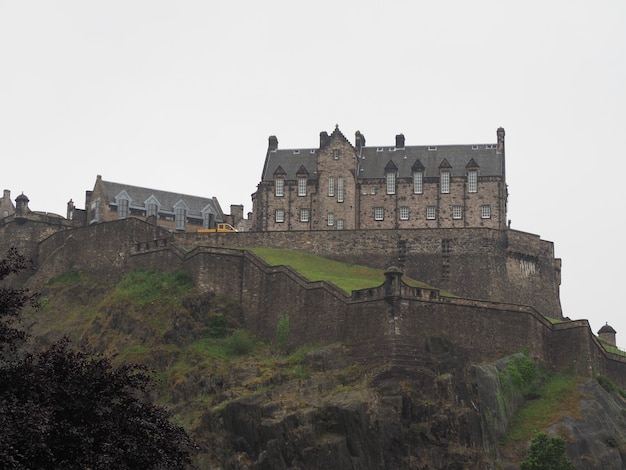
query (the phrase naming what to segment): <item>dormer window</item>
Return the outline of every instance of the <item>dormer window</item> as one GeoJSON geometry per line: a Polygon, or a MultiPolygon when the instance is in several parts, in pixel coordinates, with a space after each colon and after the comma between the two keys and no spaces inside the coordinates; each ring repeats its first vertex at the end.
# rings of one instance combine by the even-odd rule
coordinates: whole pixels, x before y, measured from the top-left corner
{"type": "Polygon", "coordinates": [[[307,194],[307,179],[306,175],[305,177],[300,176],[299,178],[298,176],[298,196],[306,196],[307,194]]]}
{"type": "Polygon", "coordinates": [[[386,175],[386,190],[387,194],[395,194],[396,188],[396,173],[394,172],[387,172],[386,175]]]}
{"type": "Polygon", "coordinates": [[[477,192],[477,188],[478,172],[475,170],[469,170],[467,174],[468,178],[468,191],[471,193],[475,193],[477,192]]]}
{"type": "Polygon", "coordinates": [[[413,174],[413,193],[416,194],[422,194],[423,192],[423,172],[421,171],[414,171],[413,174]]]}
{"type": "Polygon", "coordinates": [[[188,207],[186,205],[182,200],[179,200],[174,207],[174,213],[175,229],[183,231],[186,229],[186,219],[188,207]]]}
{"type": "Polygon", "coordinates": [[[447,171],[441,171],[440,176],[441,193],[446,194],[450,193],[450,172],[446,170],[447,171]]]}
{"type": "Polygon", "coordinates": [[[118,204],[117,211],[118,219],[125,219],[128,217],[129,209],[129,203],[128,199],[120,199],[118,200],[118,204]]]}
{"type": "Polygon", "coordinates": [[[278,198],[284,196],[284,179],[281,175],[281,177],[276,177],[275,182],[275,194],[278,198]]]}

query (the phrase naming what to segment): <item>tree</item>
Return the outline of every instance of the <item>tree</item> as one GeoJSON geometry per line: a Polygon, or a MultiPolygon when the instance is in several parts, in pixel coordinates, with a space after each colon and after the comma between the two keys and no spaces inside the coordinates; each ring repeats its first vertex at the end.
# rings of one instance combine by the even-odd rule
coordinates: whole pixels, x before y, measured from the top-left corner
{"type": "MultiPolygon", "coordinates": [[[[145,368],[135,365],[113,366],[111,359],[83,348],[71,350],[69,340],[63,339],[46,350],[0,361],[0,461],[5,469],[183,469],[190,461],[190,455],[195,445],[183,429],[171,423],[167,411],[150,403],[147,398],[152,376],[145,368]]],[[[11,349],[25,334],[12,325],[22,308],[31,298],[26,290],[1,287],[0,292],[0,346],[11,349]]],[[[4,261],[0,262],[0,280],[24,268],[25,260],[13,249],[4,261]]]]}
{"type": "MultiPolygon", "coordinates": [[[[23,308],[27,303],[35,301],[35,296],[31,295],[27,289],[23,289],[4,286],[0,286],[0,352],[5,353],[9,350],[13,350],[25,339],[25,332],[16,326],[17,318],[23,308]]],[[[5,281],[6,278],[12,274],[16,274],[25,269],[30,263],[23,255],[19,254],[16,248],[11,248],[7,253],[6,258],[0,261],[0,281],[5,281]]]]}
{"type": "Polygon", "coordinates": [[[529,453],[526,458],[521,464],[521,470],[573,470],[574,466],[569,460],[566,453],[565,441],[560,437],[549,437],[546,433],[540,432],[531,441],[529,453]]]}

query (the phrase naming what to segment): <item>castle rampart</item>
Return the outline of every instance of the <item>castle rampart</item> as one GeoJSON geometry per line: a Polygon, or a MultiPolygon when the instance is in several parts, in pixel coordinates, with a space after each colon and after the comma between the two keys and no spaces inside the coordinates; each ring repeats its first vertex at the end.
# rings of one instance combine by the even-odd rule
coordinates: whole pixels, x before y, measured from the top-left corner
{"type": "MultiPolygon", "coordinates": [[[[303,344],[341,341],[351,345],[357,360],[369,362],[384,359],[410,365],[437,341],[449,342],[464,351],[469,360],[485,362],[522,350],[560,370],[574,370],[585,375],[605,374],[622,386],[626,386],[626,358],[607,352],[594,336],[585,320],[550,323],[536,307],[516,303],[441,296],[437,290],[413,288],[400,282],[381,281],[381,285],[348,294],[325,282],[308,282],[288,266],[270,267],[248,251],[226,247],[235,242],[252,245],[256,234],[215,234],[180,237],[138,220],[129,219],[58,232],[36,243],[36,268],[27,285],[39,288],[53,275],[74,269],[116,279],[132,269],[145,268],[165,270],[183,269],[193,277],[200,289],[229,297],[240,305],[242,320],[246,326],[269,341],[275,340],[278,321],[287,315],[290,320],[290,344],[295,347],[303,344]]],[[[536,258],[538,269],[550,258],[552,245],[532,235],[514,232],[516,238],[504,236],[495,230],[473,230],[460,233],[466,238],[455,243],[478,263],[485,256],[491,264],[478,265],[480,269],[499,268],[493,276],[506,274],[505,263],[497,264],[495,258],[506,251],[536,258]],[[471,255],[471,244],[487,247],[477,255],[471,255]],[[502,250],[488,256],[487,251],[502,250]]],[[[298,232],[270,234],[279,240],[274,246],[291,243],[295,246],[307,245],[322,255],[333,248],[346,258],[350,251],[338,232],[321,236],[320,231],[303,238],[298,232]]],[[[374,255],[374,239],[368,234],[344,232],[352,243],[359,239],[365,256],[374,255]]],[[[418,248],[426,252],[441,242],[441,236],[451,231],[429,231],[421,235],[425,243],[418,248]]],[[[379,243],[391,243],[393,231],[381,231],[379,243]]],[[[376,260],[381,264],[396,251],[390,248],[376,260]]],[[[400,277],[400,269],[391,272],[400,277]]],[[[261,239],[269,234],[259,234],[261,239]]]]}

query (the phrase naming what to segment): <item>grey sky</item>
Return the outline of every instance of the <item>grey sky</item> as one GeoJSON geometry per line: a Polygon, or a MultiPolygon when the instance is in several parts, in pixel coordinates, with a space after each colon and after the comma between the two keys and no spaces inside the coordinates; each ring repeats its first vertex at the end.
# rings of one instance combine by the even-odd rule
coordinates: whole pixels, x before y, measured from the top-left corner
{"type": "Polygon", "coordinates": [[[251,211],[250,196],[259,181],[269,135],[276,134],[281,148],[316,147],[320,131],[332,131],[336,123],[350,140],[359,129],[371,145],[393,145],[396,133],[405,133],[407,145],[495,143],[497,126],[506,128],[509,216],[513,228],[533,233],[555,243],[556,255],[563,259],[561,295],[564,316],[589,319],[595,333],[607,321],[618,331],[618,345],[626,348],[626,324],[620,295],[626,258],[622,235],[624,195],[620,175],[626,172],[623,142],[626,131],[626,4],[623,0],[455,1],[263,1],[218,2],[202,1],[0,1],[0,189],[11,189],[13,198],[24,191],[32,209],[63,214],[70,197],[82,209],[85,191],[92,188],[98,173],[106,180],[218,198],[224,210],[240,202],[251,211]]]}

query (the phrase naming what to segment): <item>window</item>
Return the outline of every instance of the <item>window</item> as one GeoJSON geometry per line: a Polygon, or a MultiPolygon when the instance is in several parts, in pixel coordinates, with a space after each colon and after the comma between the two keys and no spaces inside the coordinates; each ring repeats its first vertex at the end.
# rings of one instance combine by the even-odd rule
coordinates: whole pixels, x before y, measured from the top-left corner
{"type": "Polygon", "coordinates": [[[186,212],[185,208],[181,207],[175,209],[175,226],[176,230],[185,230],[186,216],[186,212]]]}
{"type": "Polygon", "coordinates": [[[448,171],[442,171],[440,177],[441,189],[441,193],[448,194],[450,191],[450,172],[448,171]]]}
{"type": "Polygon", "coordinates": [[[306,196],[307,192],[307,178],[305,177],[298,177],[298,196],[306,196]]]}
{"type": "Polygon", "coordinates": [[[491,209],[490,205],[483,205],[481,208],[481,218],[486,219],[492,218],[491,217],[491,209]]]}
{"type": "Polygon", "coordinates": [[[405,207],[400,207],[400,220],[408,220],[409,218],[409,207],[403,206],[405,207]]]}
{"type": "Polygon", "coordinates": [[[386,175],[386,190],[387,194],[395,194],[396,176],[395,172],[387,172],[386,175]]]}
{"type": "Polygon", "coordinates": [[[336,161],[337,160],[339,159],[340,151],[336,149],[334,150],[333,151],[333,157],[336,161]]]}
{"type": "Polygon", "coordinates": [[[285,213],[283,209],[277,209],[275,212],[275,221],[278,223],[283,223],[285,219],[285,213]]]}
{"type": "Polygon", "coordinates": [[[92,202],[91,205],[91,223],[100,221],[99,220],[99,211],[100,201],[99,199],[97,200],[92,202]]]}
{"type": "Polygon", "coordinates": [[[338,219],[337,222],[336,226],[337,230],[343,230],[344,228],[344,219],[338,219]]]}
{"type": "Polygon", "coordinates": [[[327,225],[329,226],[333,226],[334,224],[334,214],[332,213],[328,213],[327,218],[327,225]]]}
{"type": "Polygon", "coordinates": [[[462,219],[462,206],[458,205],[454,205],[453,208],[453,219],[462,219]]]}
{"type": "Polygon", "coordinates": [[[380,221],[384,220],[384,208],[382,207],[376,207],[374,210],[374,216],[376,221],[380,221]]]}
{"type": "Polygon", "coordinates": [[[477,191],[477,172],[476,170],[472,170],[468,172],[468,191],[471,193],[476,193],[477,191]]]}
{"type": "Polygon", "coordinates": [[[215,215],[210,212],[207,211],[202,213],[203,219],[203,228],[207,229],[211,228],[213,220],[214,220],[214,216],[215,215]]]}
{"type": "Polygon", "coordinates": [[[328,196],[333,197],[334,197],[335,193],[335,182],[334,177],[329,177],[328,184],[328,196]]]}
{"type": "Polygon", "coordinates": [[[428,206],[426,212],[426,217],[428,220],[432,220],[436,219],[436,207],[434,206],[428,206]]]}
{"type": "Polygon", "coordinates": [[[342,202],[344,202],[344,181],[343,177],[338,177],[337,186],[337,201],[341,203],[342,202]]]}
{"type": "Polygon", "coordinates": [[[275,195],[280,197],[284,195],[284,178],[280,177],[282,178],[276,178],[275,183],[275,195]]]}
{"type": "Polygon", "coordinates": [[[128,217],[129,205],[129,201],[126,199],[120,199],[118,202],[118,206],[117,211],[118,215],[118,219],[124,219],[128,217]]]}
{"type": "Polygon", "coordinates": [[[147,206],[147,215],[148,217],[153,216],[157,216],[158,212],[158,205],[154,203],[149,203],[147,206]]]}
{"type": "Polygon", "coordinates": [[[303,222],[308,222],[309,220],[309,210],[308,208],[304,208],[300,210],[300,221],[303,222]]]}
{"type": "Polygon", "coordinates": [[[413,190],[414,194],[422,194],[423,192],[423,172],[414,172],[413,175],[413,190]]]}

